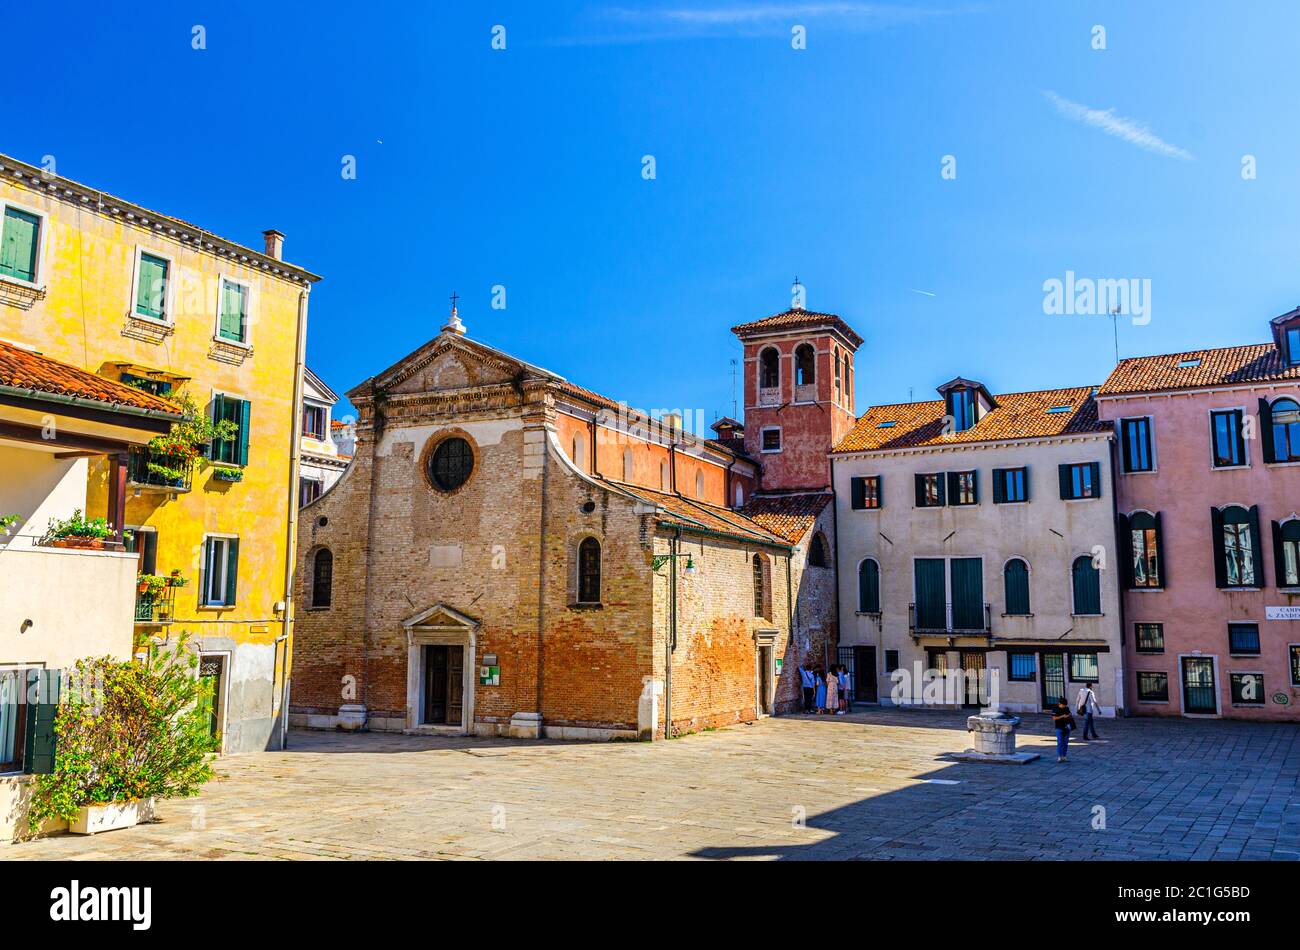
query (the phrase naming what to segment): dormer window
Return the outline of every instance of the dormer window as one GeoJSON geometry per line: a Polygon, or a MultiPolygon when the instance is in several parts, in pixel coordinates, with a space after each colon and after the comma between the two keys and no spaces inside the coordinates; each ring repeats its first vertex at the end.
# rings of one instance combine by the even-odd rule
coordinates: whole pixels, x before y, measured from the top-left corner
{"type": "Polygon", "coordinates": [[[959,377],[939,387],[938,391],[944,398],[947,418],[951,420],[951,432],[961,432],[972,428],[990,411],[996,407],[996,403],[985,387],[980,383],[959,377]]]}
{"type": "Polygon", "coordinates": [[[1182,359],[1178,364],[1178,368],[1183,369],[1196,368],[1200,366],[1202,361],[1200,357],[1182,359]]]}

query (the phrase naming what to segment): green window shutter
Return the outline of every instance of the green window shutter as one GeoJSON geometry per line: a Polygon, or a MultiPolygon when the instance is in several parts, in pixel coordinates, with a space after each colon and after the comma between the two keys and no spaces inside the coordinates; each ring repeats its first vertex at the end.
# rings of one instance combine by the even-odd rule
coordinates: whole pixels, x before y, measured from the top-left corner
{"type": "Polygon", "coordinates": [[[1097,615],[1101,614],[1100,601],[1100,575],[1088,556],[1080,556],[1074,561],[1073,572],[1074,613],[1081,615],[1097,615]]]}
{"type": "Polygon", "coordinates": [[[855,510],[861,510],[865,508],[865,478],[861,477],[853,477],[851,480],[851,507],[855,510]]]}
{"type": "Polygon", "coordinates": [[[925,503],[925,480],[923,475],[918,474],[914,476],[915,500],[915,507],[923,507],[925,503]]]}
{"type": "Polygon", "coordinates": [[[1222,589],[1227,587],[1226,557],[1224,547],[1224,532],[1223,513],[1217,508],[1211,508],[1211,514],[1212,548],[1216,587],[1222,589]]]}
{"type": "Polygon", "coordinates": [[[238,402],[239,408],[239,430],[237,460],[239,465],[247,465],[251,414],[251,403],[246,400],[242,400],[238,402]]]}
{"type": "Polygon", "coordinates": [[[1158,512],[1154,515],[1155,525],[1156,549],[1156,570],[1159,586],[1165,590],[1168,586],[1166,548],[1163,537],[1162,520],[1162,514],[1158,512]]]}
{"type": "Polygon", "coordinates": [[[871,560],[864,560],[859,567],[859,611],[869,613],[876,613],[880,612],[879,597],[879,568],[876,562],[871,560]]]}
{"type": "Polygon", "coordinates": [[[876,504],[877,508],[884,508],[883,483],[883,474],[876,476],[876,504]]]}
{"type": "Polygon", "coordinates": [[[1281,588],[1286,586],[1286,569],[1281,524],[1277,521],[1271,521],[1273,557],[1275,564],[1275,586],[1281,588]]]}
{"type": "Polygon", "coordinates": [[[146,254],[141,254],[138,276],[136,300],[136,313],[155,319],[163,319],[165,315],[165,307],[168,271],[168,261],[146,254]]]}
{"type": "Polygon", "coordinates": [[[973,504],[979,504],[980,500],[979,489],[979,475],[978,470],[974,470],[971,474],[972,494],[973,504]]]}
{"type": "Polygon", "coordinates": [[[1003,469],[994,469],[992,473],[993,491],[993,500],[995,504],[1000,504],[1006,502],[1006,493],[1005,491],[1007,475],[1007,471],[1003,469]]]}
{"type": "Polygon", "coordinates": [[[237,585],[237,576],[239,541],[236,537],[227,540],[227,565],[225,606],[232,606],[236,605],[237,585]]]}
{"type": "Polygon", "coordinates": [[[925,629],[946,629],[945,578],[945,565],[943,559],[919,558],[914,563],[914,576],[916,603],[916,620],[918,627],[925,629]]]}
{"type": "Polygon", "coordinates": [[[1116,516],[1117,524],[1117,535],[1120,564],[1120,574],[1124,590],[1132,590],[1134,585],[1134,556],[1133,537],[1129,517],[1121,512],[1116,516]]]}
{"type": "Polygon", "coordinates": [[[1023,500],[1028,503],[1030,499],[1030,467],[1026,466],[1022,468],[1023,490],[1023,500]]]}
{"type": "Polygon", "coordinates": [[[1093,493],[1091,497],[1097,498],[1101,498],[1103,493],[1100,475],[1100,462],[1092,462],[1090,464],[1093,493]]]}
{"type": "Polygon", "coordinates": [[[1010,560],[1004,569],[1005,602],[1005,609],[1008,615],[1026,615],[1030,613],[1029,596],[1028,569],[1024,562],[1018,559],[1010,560]]]}
{"type": "Polygon", "coordinates": [[[36,702],[27,703],[26,710],[27,714],[24,759],[24,771],[29,774],[48,774],[54,771],[56,748],[55,720],[58,710],[59,693],[61,685],[61,670],[37,670],[40,681],[36,702]]]}
{"type": "Polygon", "coordinates": [[[0,235],[0,273],[31,282],[36,280],[37,255],[39,244],[40,218],[10,206],[5,209],[2,231],[0,235]]]}
{"type": "Polygon", "coordinates": [[[1058,471],[1060,491],[1060,498],[1064,500],[1073,498],[1071,479],[1070,466],[1068,463],[1058,465],[1058,471]]]}
{"type": "Polygon", "coordinates": [[[1258,404],[1259,428],[1263,454],[1263,462],[1273,462],[1275,458],[1274,438],[1271,407],[1267,399],[1259,398],[1258,404]]]}
{"type": "MultiPolygon", "coordinates": [[[[214,426],[226,418],[225,397],[222,393],[214,394],[211,405],[211,420],[214,426]]],[[[210,457],[212,461],[229,461],[223,458],[225,440],[214,437],[210,447],[210,457]]]]}
{"type": "Polygon", "coordinates": [[[938,506],[944,506],[947,504],[946,485],[946,480],[943,474],[937,475],[938,487],[938,506]]]}
{"type": "Polygon", "coordinates": [[[958,473],[950,472],[946,474],[947,492],[948,497],[954,500],[954,504],[958,502],[960,498],[958,477],[958,473]]]}
{"type": "Polygon", "coordinates": [[[227,281],[223,281],[221,301],[220,337],[243,343],[246,318],[246,292],[243,286],[227,281]]]}
{"type": "Polygon", "coordinates": [[[983,629],[984,623],[982,573],[982,561],[977,558],[954,558],[949,561],[952,596],[952,619],[954,629],[971,630],[983,629]]]}

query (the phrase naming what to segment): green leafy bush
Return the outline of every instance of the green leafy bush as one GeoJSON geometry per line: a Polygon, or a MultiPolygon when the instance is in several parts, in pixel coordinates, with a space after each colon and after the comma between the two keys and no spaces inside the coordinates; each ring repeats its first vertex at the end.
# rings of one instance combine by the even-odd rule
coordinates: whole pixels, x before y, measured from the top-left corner
{"type": "Polygon", "coordinates": [[[63,520],[55,519],[50,519],[45,539],[57,539],[70,537],[79,538],[105,539],[112,533],[105,518],[86,519],[81,509],[76,509],[72,517],[63,520]]]}
{"type": "Polygon", "coordinates": [[[28,821],[34,833],[47,818],[74,819],[82,806],[139,800],[154,797],[187,797],[197,795],[202,785],[214,776],[206,755],[218,747],[208,730],[208,716],[201,701],[204,687],[195,674],[198,661],[183,635],[172,646],[156,651],[146,662],[120,661],[107,657],[80,659],[65,684],[63,699],[55,720],[55,763],[53,773],[35,776],[28,821]]]}

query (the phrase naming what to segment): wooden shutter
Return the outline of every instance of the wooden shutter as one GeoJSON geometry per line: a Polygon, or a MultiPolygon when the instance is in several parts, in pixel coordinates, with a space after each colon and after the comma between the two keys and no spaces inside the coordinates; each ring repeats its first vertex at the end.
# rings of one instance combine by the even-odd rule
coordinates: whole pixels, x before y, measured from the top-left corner
{"type": "Polygon", "coordinates": [[[925,479],[923,475],[918,474],[914,476],[915,498],[915,507],[923,507],[925,504],[925,479]]]}
{"type": "Polygon", "coordinates": [[[1070,473],[1071,466],[1067,463],[1058,465],[1058,471],[1060,487],[1060,498],[1067,500],[1073,497],[1070,473]]]}
{"type": "Polygon", "coordinates": [[[29,774],[48,774],[54,771],[57,740],[54,727],[58,709],[59,692],[61,685],[61,670],[37,670],[40,684],[36,702],[27,702],[26,709],[24,771],[29,774]]]}
{"type": "Polygon", "coordinates": [[[241,465],[247,465],[248,459],[249,438],[251,423],[251,402],[242,399],[239,403],[239,428],[237,462],[241,465]]]}
{"type": "Polygon", "coordinates": [[[981,630],[984,626],[982,571],[982,561],[977,558],[954,558],[949,561],[952,596],[953,629],[974,630],[981,630]]]}
{"type": "Polygon", "coordinates": [[[1274,435],[1273,431],[1271,407],[1267,399],[1262,398],[1258,399],[1258,411],[1260,434],[1264,462],[1271,462],[1275,461],[1274,435]]]}
{"type": "Polygon", "coordinates": [[[1100,475],[1100,462],[1093,462],[1088,464],[1090,464],[1093,493],[1091,497],[1097,498],[1101,498],[1103,493],[1100,475]]]}
{"type": "Polygon", "coordinates": [[[154,318],[163,318],[166,295],[167,261],[142,253],[140,260],[137,283],[136,312],[154,318]]]}
{"type": "Polygon", "coordinates": [[[945,492],[946,480],[942,474],[937,477],[938,489],[938,506],[944,506],[949,502],[945,492]]]}
{"type": "Polygon", "coordinates": [[[1021,470],[1022,474],[1023,488],[1023,500],[1027,503],[1030,499],[1030,466],[1024,466],[1021,470]]]}
{"type": "Polygon", "coordinates": [[[244,337],[246,306],[246,292],[244,286],[223,280],[221,299],[220,333],[223,338],[244,342],[244,337]]]}
{"type": "Polygon", "coordinates": [[[960,504],[959,474],[955,472],[946,473],[947,493],[948,497],[952,499],[954,504],[960,504]]]}
{"type": "Polygon", "coordinates": [[[1166,547],[1164,542],[1162,524],[1162,513],[1157,512],[1154,517],[1157,555],[1156,553],[1156,567],[1159,586],[1163,589],[1167,589],[1168,584],[1166,547]]]}
{"type": "Polygon", "coordinates": [[[237,575],[239,542],[237,538],[227,539],[227,565],[225,606],[232,606],[236,604],[237,588],[237,575]]]}
{"type": "Polygon", "coordinates": [[[1226,559],[1224,549],[1223,514],[1218,508],[1211,508],[1212,552],[1213,556],[1216,588],[1222,589],[1227,587],[1226,559]]]}
{"type": "Polygon", "coordinates": [[[1249,508],[1249,524],[1252,548],[1252,557],[1254,576],[1254,586],[1261,588],[1265,586],[1263,567],[1262,537],[1258,504],[1249,508]]]}
{"type": "Polygon", "coordinates": [[[979,483],[978,470],[974,470],[970,473],[971,475],[972,499],[974,504],[979,504],[980,499],[979,494],[979,483]]]}
{"type": "Polygon", "coordinates": [[[876,508],[883,508],[883,475],[874,476],[876,482],[875,486],[876,490],[876,508]]]}
{"type": "Polygon", "coordinates": [[[1097,615],[1101,614],[1100,603],[1100,572],[1094,567],[1090,558],[1086,556],[1081,556],[1075,560],[1072,568],[1074,601],[1074,613],[1082,615],[1097,615]]]}
{"type": "Polygon", "coordinates": [[[879,595],[879,571],[877,563],[869,559],[862,562],[859,567],[859,612],[876,613],[880,612],[879,595]]]}
{"type": "Polygon", "coordinates": [[[995,504],[1000,504],[1006,502],[1006,490],[1007,470],[1001,469],[993,469],[992,473],[993,487],[993,500],[995,504]]]}
{"type": "MultiPolygon", "coordinates": [[[[225,396],[219,393],[214,395],[212,399],[210,419],[214,426],[221,422],[225,417],[225,396]]],[[[210,445],[209,456],[212,461],[223,461],[222,456],[224,440],[214,437],[210,445]]]]}
{"type": "Polygon", "coordinates": [[[1282,588],[1286,586],[1285,565],[1281,523],[1277,521],[1271,521],[1272,546],[1275,570],[1275,587],[1282,588]]]}
{"type": "Polygon", "coordinates": [[[37,216],[12,208],[6,208],[3,220],[0,224],[0,273],[35,283],[40,220],[37,216]]]}
{"type": "Polygon", "coordinates": [[[1007,562],[1004,568],[1004,579],[1005,611],[1011,615],[1026,615],[1030,613],[1030,608],[1028,582],[1028,570],[1024,562],[1017,558],[1007,562]]]}
{"type": "Polygon", "coordinates": [[[855,510],[861,510],[865,508],[865,478],[861,477],[851,477],[851,507],[855,510]]]}
{"type": "Polygon", "coordinates": [[[1120,574],[1125,590],[1132,590],[1134,586],[1134,572],[1133,568],[1134,552],[1132,540],[1132,531],[1129,517],[1122,513],[1116,515],[1117,529],[1117,537],[1120,561],[1120,574]]]}
{"type": "Polygon", "coordinates": [[[914,564],[914,573],[916,596],[916,622],[919,627],[925,629],[946,629],[946,619],[944,561],[940,559],[928,558],[918,558],[914,564]]]}

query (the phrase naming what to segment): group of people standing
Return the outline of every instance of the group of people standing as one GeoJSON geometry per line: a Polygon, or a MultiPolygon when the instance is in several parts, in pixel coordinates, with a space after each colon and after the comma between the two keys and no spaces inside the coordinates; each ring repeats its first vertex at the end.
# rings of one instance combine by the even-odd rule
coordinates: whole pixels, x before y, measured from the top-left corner
{"type": "Polygon", "coordinates": [[[848,712],[852,688],[851,676],[845,665],[835,665],[830,668],[829,672],[820,667],[813,668],[811,664],[805,664],[800,671],[803,696],[803,712],[808,713],[843,715],[848,712]]]}

